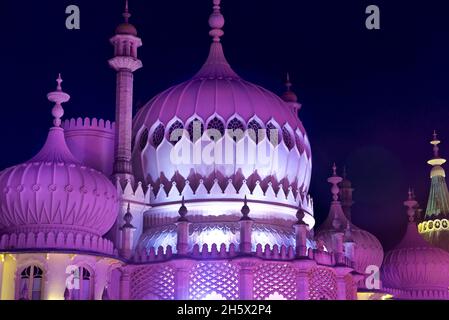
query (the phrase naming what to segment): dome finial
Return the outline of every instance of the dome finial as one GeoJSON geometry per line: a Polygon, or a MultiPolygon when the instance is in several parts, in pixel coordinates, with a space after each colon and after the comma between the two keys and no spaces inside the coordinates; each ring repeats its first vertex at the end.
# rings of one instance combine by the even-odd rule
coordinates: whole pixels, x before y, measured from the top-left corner
{"type": "Polygon", "coordinates": [[[178,209],[178,213],[180,217],[178,218],[178,222],[185,222],[189,220],[186,217],[188,210],[186,206],[185,205],[185,199],[183,195],[182,199],[181,206],[179,210],[178,209]]]}
{"type": "Polygon", "coordinates": [[[62,87],[61,85],[63,81],[60,72],[56,81],[57,83],[56,91],[50,92],[47,96],[48,100],[55,103],[55,105],[52,110],[52,114],[54,118],[54,119],[53,123],[55,127],[60,127],[61,123],[61,119],[64,114],[64,111],[62,107],[62,103],[64,103],[70,100],[70,96],[66,93],[62,91],[62,87]]]}
{"type": "Polygon", "coordinates": [[[287,91],[290,92],[291,90],[292,84],[290,80],[290,75],[288,71],[286,75],[286,80],[285,84],[287,88],[287,91]]]}
{"type": "Polygon", "coordinates": [[[407,214],[409,218],[409,222],[414,222],[416,210],[418,203],[415,199],[414,192],[412,188],[409,188],[408,194],[408,198],[404,203],[404,205],[408,208],[407,210],[407,214]]]}
{"type": "Polygon", "coordinates": [[[241,209],[242,217],[240,220],[251,220],[250,216],[249,218],[250,209],[247,203],[247,197],[245,194],[244,200],[244,204],[241,209]]]}
{"type": "Polygon", "coordinates": [[[291,87],[292,87],[292,83],[290,78],[290,74],[291,73],[287,72],[285,81],[285,85],[287,89],[287,90],[281,97],[284,101],[290,103],[294,103],[295,107],[295,112],[297,112],[299,110],[300,106],[298,103],[297,105],[298,99],[296,95],[292,90],[291,87]]]}
{"type": "Polygon", "coordinates": [[[211,27],[211,31],[209,33],[210,36],[213,37],[213,41],[216,42],[220,42],[220,37],[224,35],[224,33],[222,29],[224,25],[225,21],[223,15],[222,15],[220,6],[221,0],[213,0],[213,13],[210,15],[209,20],[209,26],[211,27]]]}
{"type": "Polygon", "coordinates": [[[131,223],[133,219],[133,215],[132,217],[130,202],[128,202],[127,209],[126,213],[125,214],[123,219],[125,222],[125,224],[121,227],[124,228],[135,229],[135,228],[131,223]]]}
{"type": "Polygon", "coordinates": [[[340,189],[338,185],[343,179],[337,175],[337,168],[335,162],[332,167],[333,174],[329,179],[328,177],[328,182],[332,184],[331,191],[333,200],[336,201],[338,200],[338,195],[340,191],[340,189]]]}
{"type": "Polygon", "coordinates": [[[443,165],[446,161],[446,159],[440,157],[439,152],[439,145],[441,142],[438,138],[436,130],[434,130],[433,135],[433,140],[429,141],[431,142],[429,143],[433,145],[433,158],[426,162],[432,166],[433,166],[431,173],[431,177],[436,176],[445,176],[445,174],[444,169],[440,166],[443,165]]]}
{"type": "Polygon", "coordinates": [[[129,12],[129,4],[128,0],[126,0],[125,3],[125,10],[123,14],[124,20],[125,18],[125,23],[129,23],[129,19],[131,16],[131,14],[129,12]]]}

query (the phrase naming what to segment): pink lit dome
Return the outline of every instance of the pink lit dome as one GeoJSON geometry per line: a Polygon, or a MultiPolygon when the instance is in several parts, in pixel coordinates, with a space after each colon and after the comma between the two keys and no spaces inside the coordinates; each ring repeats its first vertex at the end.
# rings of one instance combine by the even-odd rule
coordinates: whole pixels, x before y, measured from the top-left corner
{"type": "Polygon", "coordinates": [[[449,291],[448,293],[449,281],[448,271],[449,265],[449,253],[426,242],[418,232],[416,223],[414,220],[415,210],[417,206],[417,202],[411,197],[405,203],[408,207],[409,221],[406,232],[401,242],[393,249],[386,254],[382,270],[382,276],[383,286],[396,294],[398,298],[409,299],[449,299],[449,291]]]}
{"type": "Polygon", "coordinates": [[[0,234],[17,235],[23,234],[27,235],[34,234],[33,239],[39,234],[47,234],[52,233],[54,237],[61,233],[66,237],[70,233],[73,238],[77,235],[95,237],[101,237],[111,228],[115,221],[118,211],[118,205],[115,186],[105,176],[98,171],[84,166],[72,155],[66,144],[60,118],[63,114],[61,103],[68,101],[70,97],[61,90],[59,81],[58,90],[48,95],[50,101],[57,102],[52,112],[55,117],[54,126],[50,130],[45,144],[39,153],[29,161],[4,170],[0,174],[0,234]]]}
{"type": "Polygon", "coordinates": [[[220,185],[224,189],[229,179],[233,180],[234,186],[241,186],[243,180],[247,181],[250,189],[254,188],[259,180],[264,191],[268,188],[268,182],[276,189],[282,187],[287,195],[290,186],[295,193],[307,194],[311,175],[311,153],[309,141],[305,130],[294,108],[274,93],[240,78],[232,69],[225,58],[220,40],[224,18],[211,16],[210,23],[212,29],[211,34],[214,38],[207,60],[198,73],[190,80],[172,87],[156,96],[139,111],[134,119],[133,132],[134,145],[133,156],[133,165],[136,178],[146,183],[151,183],[156,190],[162,183],[168,191],[174,181],[183,186],[186,179],[194,186],[200,179],[204,179],[207,188],[211,186],[215,178],[220,185]],[[278,151],[279,160],[262,165],[260,159],[251,164],[234,162],[221,165],[174,164],[170,162],[170,155],[173,149],[180,145],[192,150],[195,145],[202,142],[192,138],[195,120],[201,122],[197,130],[217,129],[221,134],[221,141],[225,144],[228,139],[235,149],[240,145],[245,152],[253,145],[263,145],[278,151]],[[241,139],[234,139],[224,132],[228,129],[240,129],[245,132],[241,139]],[[183,129],[185,134],[179,141],[170,141],[169,137],[175,129],[183,129]],[[277,131],[279,144],[273,144],[268,140],[273,137],[272,129],[277,131]],[[262,130],[263,136],[257,138],[246,129],[262,130]]]}

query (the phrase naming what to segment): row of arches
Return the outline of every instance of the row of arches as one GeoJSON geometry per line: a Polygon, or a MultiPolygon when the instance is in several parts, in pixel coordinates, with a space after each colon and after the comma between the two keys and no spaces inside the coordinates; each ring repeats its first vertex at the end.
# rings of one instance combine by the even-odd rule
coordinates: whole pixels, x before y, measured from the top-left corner
{"type": "Polygon", "coordinates": [[[194,118],[186,125],[177,119],[173,120],[167,127],[160,123],[155,124],[151,129],[145,128],[141,129],[135,140],[134,145],[139,147],[141,151],[150,143],[153,147],[157,148],[162,142],[164,137],[174,145],[186,134],[193,143],[202,137],[206,128],[212,141],[217,141],[227,133],[234,141],[238,141],[244,137],[245,130],[247,130],[249,136],[256,144],[266,137],[271,142],[275,145],[282,140],[290,151],[296,145],[301,153],[304,151],[304,139],[302,133],[294,132],[292,128],[287,124],[281,127],[273,120],[269,121],[265,126],[262,122],[255,118],[246,123],[241,119],[234,117],[225,124],[223,120],[216,116],[207,121],[206,125],[198,118],[194,118]]]}

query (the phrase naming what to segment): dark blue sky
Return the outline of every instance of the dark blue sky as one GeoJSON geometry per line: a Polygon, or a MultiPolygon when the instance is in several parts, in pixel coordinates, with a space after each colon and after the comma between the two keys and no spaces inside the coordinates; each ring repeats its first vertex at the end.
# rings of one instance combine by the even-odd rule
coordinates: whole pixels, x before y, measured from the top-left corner
{"type": "MultiPolygon", "coordinates": [[[[378,235],[387,248],[398,241],[405,229],[406,214],[402,205],[409,185],[414,187],[422,207],[426,204],[430,180],[427,160],[431,155],[430,137],[433,129],[437,129],[443,142],[440,153],[449,157],[449,26],[444,1],[364,1],[324,0],[304,1],[294,0],[240,1],[223,0],[222,6],[226,21],[223,43],[228,60],[240,75],[279,94],[283,92],[282,78],[288,70],[291,74],[295,90],[303,105],[300,115],[311,140],[313,156],[313,172],[311,192],[316,204],[315,211],[319,223],[327,214],[330,198],[327,180],[332,162],[346,166],[355,188],[354,223],[378,235]],[[381,31],[368,31],[365,27],[365,8],[371,3],[381,8],[381,31]]],[[[51,122],[51,104],[46,101],[46,93],[54,89],[56,73],[63,72],[65,90],[71,94],[73,100],[65,106],[66,117],[83,116],[114,119],[115,75],[108,67],[107,60],[112,54],[112,48],[108,42],[121,18],[123,0],[70,0],[0,1],[1,58],[2,66],[0,91],[2,114],[0,129],[0,169],[27,160],[41,147],[51,122]],[[79,5],[81,10],[81,31],[65,30],[65,7],[71,4],[79,5]]],[[[132,22],[137,26],[144,43],[140,53],[145,68],[136,73],[135,90],[136,104],[142,104],[167,87],[187,79],[197,71],[206,57],[210,41],[207,22],[211,9],[211,1],[161,1],[131,0],[132,22]]]]}

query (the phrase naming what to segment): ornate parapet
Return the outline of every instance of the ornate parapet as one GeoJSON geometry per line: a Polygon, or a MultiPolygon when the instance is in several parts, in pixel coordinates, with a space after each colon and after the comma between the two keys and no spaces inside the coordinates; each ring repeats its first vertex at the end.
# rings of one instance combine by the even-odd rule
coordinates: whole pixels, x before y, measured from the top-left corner
{"type": "Polygon", "coordinates": [[[86,165],[102,172],[107,175],[112,174],[113,157],[114,151],[115,127],[115,123],[101,119],[91,118],[78,118],[64,121],[62,126],[64,130],[66,141],[69,148],[73,155],[86,165]]]}

